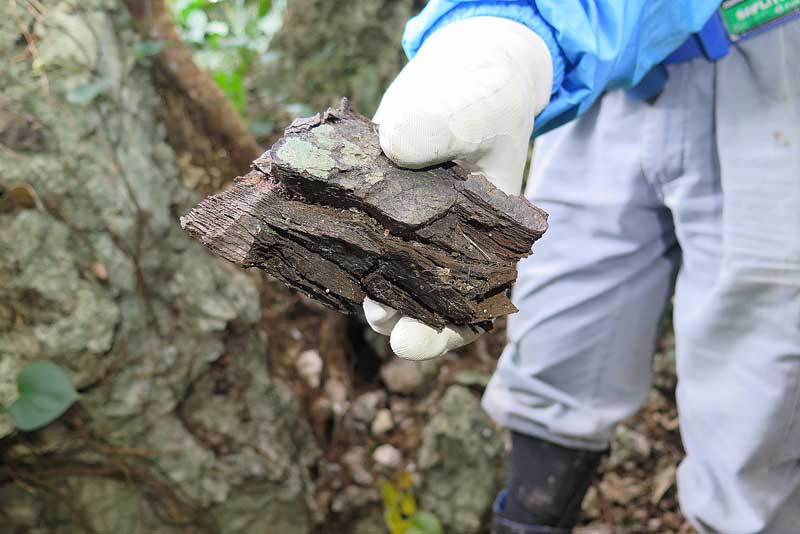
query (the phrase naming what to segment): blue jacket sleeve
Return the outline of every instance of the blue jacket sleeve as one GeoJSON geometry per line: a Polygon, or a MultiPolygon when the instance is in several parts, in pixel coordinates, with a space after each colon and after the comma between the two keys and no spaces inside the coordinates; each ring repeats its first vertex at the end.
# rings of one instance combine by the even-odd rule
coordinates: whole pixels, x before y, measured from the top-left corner
{"type": "Polygon", "coordinates": [[[534,136],[565,123],[586,111],[605,90],[634,87],[655,65],[660,63],[692,34],[698,32],[711,17],[720,4],[719,0],[431,0],[419,14],[408,22],[403,38],[403,47],[410,59],[414,56],[428,36],[440,28],[455,21],[476,16],[494,16],[506,18],[522,23],[538,34],[548,46],[554,63],[554,80],[551,101],[537,118],[534,136]]]}

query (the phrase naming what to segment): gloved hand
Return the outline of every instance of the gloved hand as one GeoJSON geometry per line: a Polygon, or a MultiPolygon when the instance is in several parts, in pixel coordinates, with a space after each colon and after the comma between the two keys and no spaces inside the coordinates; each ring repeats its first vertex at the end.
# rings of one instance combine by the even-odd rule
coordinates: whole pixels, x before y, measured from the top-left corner
{"type": "MultiPolygon", "coordinates": [[[[493,184],[508,194],[519,194],[535,116],[549,103],[553,74],[552,60],[545,42],[530,29],[514,21],[493,17],[476,17],[453,23],[433,33],[393,82],[384,95],[374,120],[379,126],[381,148],[400,167],[419,168],[453,160],[467,168],[484,173],[493,184]]],[[[414,319],[402,316],[389,306],[367,299],[363,307],[367,321],[376,332],[390,336],[391,349],[400,357],[413,360],[429,359],[471,342],[483,332],[469,327],[447,326],[441,332],[414,319]]]]}

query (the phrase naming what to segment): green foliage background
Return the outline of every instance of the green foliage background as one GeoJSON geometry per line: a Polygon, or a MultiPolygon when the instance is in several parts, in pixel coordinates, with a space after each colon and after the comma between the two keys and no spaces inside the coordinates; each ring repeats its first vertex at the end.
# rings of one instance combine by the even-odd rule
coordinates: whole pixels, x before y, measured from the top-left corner
{"type": "Polygon", "coordinates": [[[286,5],[285,0],[188,0],[173,0],[171,4],[175,17],[176,24],[183,38],[194,50],[195,61],[212,73],[215,80],[240,112],[246,112],[248,97],[245,82],[257,57],[267,53],[271,40],[280,28],[282,21],[281,17],[286,5]]]}

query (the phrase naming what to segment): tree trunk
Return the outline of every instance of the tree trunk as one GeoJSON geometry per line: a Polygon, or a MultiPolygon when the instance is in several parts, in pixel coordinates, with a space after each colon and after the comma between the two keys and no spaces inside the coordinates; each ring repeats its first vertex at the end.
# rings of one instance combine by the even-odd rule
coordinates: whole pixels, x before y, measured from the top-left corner
{"type": "MultiPolygon", "coordinates": [[[[308,471],[320,455],[295,394],[270,377],[260,325],[259,281],[216,259],[186,237],[176,219],[199,198],[183,183],[190,171],[230,176],[257,155],[257,146],[236,115],[226,112],[216,140],[192,129],[205,146],[226,148],[225,160],[178,158],[179,153],[193,154],[191,148],[180,145],[160,117],[168,117],[157,84],[167,83],[209,128],[216,126],[205,97],[220,92],[195,65],[190,88],[182,72],[168,77],[160,67],[165,59],[135,58],[133,48],[142,41],[126,8],[111,1],[17,1],[5,2],[0,23],[0,167],[0,190],[14,192],[0,198],[0,404],[7,405],[16,395],[15,376],[28,361],[47,359],[66,367],[81,394],[79,402],[55,423],[34,434],[15,433],[6,414],[0,414],[0,526],[1,531],[166,533],[175,532],[263,533],[266,525],[283,534],[307,534],[314,523],[313,485],[308,471]]],[[[165,48],[167,58],[181,52],[180,43],[165,48]]]]}

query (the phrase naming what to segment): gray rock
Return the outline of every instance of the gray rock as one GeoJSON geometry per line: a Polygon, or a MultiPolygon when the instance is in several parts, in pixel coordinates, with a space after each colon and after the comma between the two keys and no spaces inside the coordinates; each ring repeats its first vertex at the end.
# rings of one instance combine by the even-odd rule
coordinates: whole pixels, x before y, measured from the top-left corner
{"type": "Polygon", "coordinates": [[[349,408],[350,404],[348,400],[349,391],[346,385],[340,381],[332,378],[325,383],[324,390],[326,395],[330,401],[330,407],[334,414],[342,417],[349,408]]]}
{"type": "Polygon", "coordinates": [[[362,394],[353,401],[350,411],[350,413],[355,419],[368,424],[374,419],[378,410],[386,403],[386,392],[382,390],[377,390],[368,392],[362,394]]]}
{"type": "Polygon", "coordinates": [[[371,433],[377,437],[382,437],[395,427],[392,413],[389,409],[382,409],[377,412],[371,426],[371,433]]]}
{"type": "Polygon", "coordinates": [[[394,358],[381,367],[380,375],[383,381],[391,392],[405,394],[409,394],[413,393],[423,384],[425,377],[422,371],[421,363],[398,358],[394,358]]]}
{"type": "Polygon", "coordinates": [[[321,375],[323,368],[323,361],[317,349],[309,349],[300,353],[295,363],[295,368],[299,375],[306,383],[309,387],[314,388],[319,387],[321,380],[321,375]]]}
{"type": "Polygon", "coordinates": [[[419,472],[422,482],[419,492],[421,507],[435,514],[445,525],[444,532],[457,532],[461,534],[477,533],[481,531],[483,517],[487,516],[503,478],[504,442],[502,435],[483,412],[478,399],[465,387],[453,384],[446,392],[439,405],[439,412],[424,429],[423,442],[418,455],[419,472]]]}
{"type": "Polygon", "coordinates": [[[383,444],[375,449],[372,456],[374,461],[383,467],[393,469],[399,467],[403,459],[402,453],[391,444],[383,444]]]}
{"type": "Polygon", "coordinates": [[[367,450],[363,447],[353,447],[343,454],[341,459],[343,464],[345,465],[356,483],[363,486],[368,486],[372,484],[374,480],[370,472],[366,469],[367,459],[367,450]]]}

